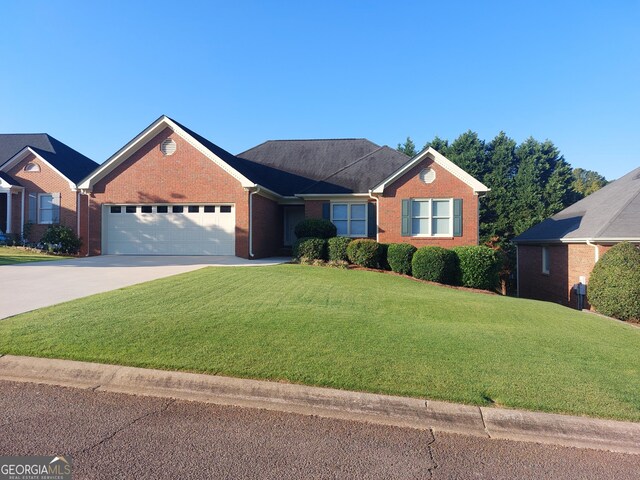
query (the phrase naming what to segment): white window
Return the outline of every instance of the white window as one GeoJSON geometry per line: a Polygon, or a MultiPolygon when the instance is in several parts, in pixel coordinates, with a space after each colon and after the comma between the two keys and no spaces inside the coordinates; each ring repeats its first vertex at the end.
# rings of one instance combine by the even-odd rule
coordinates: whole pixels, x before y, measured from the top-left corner
{"type": "Polygon", "coordinates": [[[38,194],[38,223],[43,224],[53,224],[59,222],[59,202],[60,194],[50,193],[46,194],[38,194]]]}
{"type": "Polygon", "coordinates": [[[416,199],[411,201],[411,236],[444,236],[448,237],[453,236],[453,199],[416,199]]]}
{"type": "Polygon", "coordinates": [[[367,203],[331,203],[331,221],[336,226],[338,236],[367,237],[367,203]]]}
{"type": "Polygon", "coordinates": [[[40,172],[41,170],[39,165],[34,163],[29,163],[24,167],[24,171],[27,172],[40,172]]]}
{"type": "Polygon", "coordinates": [[[542,247],[542,273],[548,275],[550,272],[550,260],[549,251],[548,247],[542,247]]]}

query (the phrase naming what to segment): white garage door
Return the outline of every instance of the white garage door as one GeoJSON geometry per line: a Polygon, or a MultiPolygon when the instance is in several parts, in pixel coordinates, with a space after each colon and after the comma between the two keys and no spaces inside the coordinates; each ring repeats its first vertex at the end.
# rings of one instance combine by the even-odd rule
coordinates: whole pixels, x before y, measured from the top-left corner
{"type": "Polygon", "coordinates": [[[103,222],[105,253],[109,254],[152,255],[235,255],[235,208],[231,205],[173,205],[109,205],[104,207],[103,222]]]}

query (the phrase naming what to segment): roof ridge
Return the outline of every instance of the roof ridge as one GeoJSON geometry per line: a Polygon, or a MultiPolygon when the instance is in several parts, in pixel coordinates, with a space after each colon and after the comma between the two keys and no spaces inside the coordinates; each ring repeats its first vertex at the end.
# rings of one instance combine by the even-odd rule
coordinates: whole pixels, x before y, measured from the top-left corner
{"type": "Polygon", "coordinates": [[[345,141],[360,140],[364,140],[373,143],[375,143],[366,138],[362,137],[347,137],[343,138],[313,138],[291,139],[275,139],[267,140],[262,143],[275,142],[290,142],[299,141],[303,142],[312,141],[345,141]]]}
{"type": "Polygon", "coordinates": [[[352,162],[340,168],[334,172],[327,176],[315,182],[307,187],[308,188],[303,189],[301,193],[305,193],[303,192],[307,190],[318,184],[327,180],[337,174],[343,171],[361,161],[367,157],[379,151],[386,146],[380,146],[372,151],[358,158],[352,162]]]}
{"type": "Polygon", "coordinates": [[[600,237],[601,233],[605,231],[622,213],[626,208],[629,205],[640,195],[640,189],[636,194],[631,197],[606,224],[600,229],[595,234],[594,238],[600,237]]]}

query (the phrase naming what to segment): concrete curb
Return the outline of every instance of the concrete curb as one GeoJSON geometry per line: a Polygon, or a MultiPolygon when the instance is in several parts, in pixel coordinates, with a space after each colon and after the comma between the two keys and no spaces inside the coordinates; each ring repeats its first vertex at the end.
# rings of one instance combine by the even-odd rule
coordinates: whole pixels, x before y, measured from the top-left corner
{"type": "Polygon", "coordinates": [[[462,405],[443,402],[264,381],[239,379],[210,375],[156,370],[63,360],[5,355],[0,358],[0,379],[14,381],[42,383],[103,391],[171,398],[245,407],[259,408],[301,414],[372,422],[382,424],[513,440],[527,441],[640,454],[640,423],[623,422],[523,411],[462,405]]]}

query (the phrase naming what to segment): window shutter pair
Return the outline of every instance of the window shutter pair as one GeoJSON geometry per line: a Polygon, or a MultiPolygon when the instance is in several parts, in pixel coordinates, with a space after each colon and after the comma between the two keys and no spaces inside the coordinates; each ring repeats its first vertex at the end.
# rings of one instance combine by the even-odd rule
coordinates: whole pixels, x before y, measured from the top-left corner
{"type": "MultiPolygon", "coordinates": [[[[462,219],[462,207],[463,199],[453,199],[453,237],[461,237],[463,232],[462,219]]],[[[411,236],[411,199],[402,199],[402,217],[401,236],[411,236]]]]}

